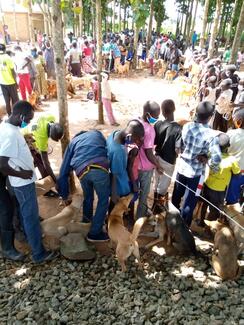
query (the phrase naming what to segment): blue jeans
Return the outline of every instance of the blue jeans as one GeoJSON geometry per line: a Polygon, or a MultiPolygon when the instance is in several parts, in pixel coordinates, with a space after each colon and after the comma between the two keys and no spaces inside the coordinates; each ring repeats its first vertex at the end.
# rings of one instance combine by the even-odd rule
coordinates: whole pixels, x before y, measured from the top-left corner
{"type": "Polygon", "coordinates": [[[180,210],[181,210],[181,215],[182,217],[185,221],[188,226],[192,225],[191,224],[193,212],[197,203],[198,199],[198,198],[194,193],[187,189],[182,185],[178,183],[177,184],[177,180],[184,184],[188,187],[194,191],[196,191],[198,184],[199,184],[200,176],[197,176],[193,178],[189,178],[184,176],[184,175],[177,173],[176,177],[176,181],[174,185],[174,188],[172,196],[172,203],[178,210],[180,207],[180,205],[182,197],[184,196],[182,206],[180,210]]]}
{"type": "Polygon", "coordinates": [[[226,200],[227,204],[233,204],[238,203],[239,200],[241,195],[241,186],[244,185],[244,175],[242,174],[238,175],[232,175],[232,177],[227,191],[226,200]]]}
{"type": "Polygon", "coordinates": [[[34,261],[39,261],[44,257],[46,252],[42,243],[42,236],[39,217],[39,213],[37,200],[35,188],[35,183],[31,183],[31,184],[19,187],[13,187],[17,200],[19,204],[21,218],[21,222],[29,244],[32,250],[32,256],[34,261]]]}
{"type": "Polygon", "coordinates": [[[144,217],[147,211],[147,198],[150,191],[151,179],[152,179],[153,171],[154,170],[149,170],[151,171],[139,171],[139,191],[140,189],[139,195],[139,199],[136,216],[137,220],[139,218],[144,217]]]}
{"type": "Polygon", "coordinates": [[[83,216],[87,219],[92,222],[91,228],[89,233],[94,236],[98,235],[102,230],[107,211],[108,211],[110,190],[110,178],[108,173],[100,169],[92,169],[85,175],[84,175],[80,181],[84,196],[83,207],[83,216]],[[98,201],[96,211],[93,217],[93,213],[94,189],[98,197],[98,201]]]}

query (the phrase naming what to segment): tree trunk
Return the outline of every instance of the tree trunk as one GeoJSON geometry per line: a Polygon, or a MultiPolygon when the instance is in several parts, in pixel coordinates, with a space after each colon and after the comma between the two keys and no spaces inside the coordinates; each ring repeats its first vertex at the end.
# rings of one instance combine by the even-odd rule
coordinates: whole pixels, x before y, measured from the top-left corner
{"type": "Polygon", "coordinates": [[[180,14],[178,11],[177,15],[177,19],[176,28],[175,35],[177,36],[179,33],[180,19],[180,14]]]}
{"type": "Polygon", "coordinates": [[[205,0],[204,11],[203,21],[202,25],[202,29],[200,39],[200,48],[203,49],[205,44],[205,33],[207,24],[208,12],[209,8],[210,0],[205,0]]]}
{"type": "Polygon", "coordinates": [[[119,28],[119,32],[121,32],[121,5],[119,2],[119,18],[118,16],[119,20],[118,27],[119,28]]]}
{"type": "Polygon", "coordinates": [[[68,114],[67,93],[65,77],[64,58],[64,46],[63,39],[62,22],[62,18],[60,7],[60,0],[57,0],[52,2],[52,16],[53,36],[54,34],[53,41],[53,46],[55,62],[56,77],[57,87],[57,92],[59,112],[59,123],[63,126],[64,130],[64,135],[61,141],[62,153],[64,154],[66,148],[69,143],[69,129],[68,114]]]}
{"type": "Polygon", "coordinates": [[[230,43],[231,35],[232,28],[234,21],[235,15],[238,5],[239,1],[237,0],[235,0],[234,8],[233,9],[231,19],[229,33],[227,37],[226,43],[225,46],[225,50],[230,43]]]}
{"type": "Polygon", "coordinates": [[[113,0],[113,8],[112,23],[112,27],[113,25],[112,30],[114,34],[115,32],[115,16],[116,6],[116,2],[117,1],[113,0]]]}
{"type": "Polygon", "coordinates": [[[236,60],[238,51],[241,41],[241,36],[244,29],[244,0],[242,3],[241,11],[238,22],[234,39],[231,52],[230,63],[236,63],[236,60]]]}
{"type": "Polygon", "coordinates": [[[83,34],[83,2],[84,1],[80,0],[80,5],[81,11],[79,17],[79,31],[81,37],[83,34]]]}
{"type": "Polygon", "coordinates": [[[149,22],[148,26],[147,39],[147,53],[150,48],[151,44],[152,28],[153,17],[154,11],[153,0],[151,0],[150,5],[150,11],[149,22]]]}
{"type": "Polygon", "coordinates": [[[195,8],[192,24],[191,29],[191,33],[190,34],[192,35],[195,29],[195,25],[197,12],[199,1],[200,0],[196,0],[195,8]]]}
{"type": "Polygon", "coordinates": [[[218,34],[219,38],[222,33],[223,26],[224,22],[225,13],[226,9],[226,3],[224,0],[221,14],[220,24],[218,30],[218,34]]]}
{"type": "Polygon", "coordinates": [[[214,20],[214,24],[212,30],[209,47],[208,56],[210,58],[212,58],[214,54],[215,46],[215,41],[218,34],[218,30],[219,24],[221,17],[221,8],[222,2],[221,0],[217,0],[216,3],[216,7],[214,20]]]}
{"type": "Polygon", "coordinates": [[[230,5],[229,3],[227,10],[227,12],[226,12],[224,21],[223,26],[221,33],[221,38],[222,40],[225,36],[226,27],[228,18],[229,18],[230,10],[230,5]]]}
{"type": "Polygon", "coordinates": [[[123,27],[124,31],[126,28],[126,18],[127,14],[126,16],[127,10],[127,6],[125,6],[124,10],[124,14],[123,27]]]}
{"type": "Polygon", "coordinates": [[[191,29],[192,15],[194,0],[191,0],[190,7],[188,14],[189,19],[188,17],[187,27],[186,34],[187,46],[188,46],[190,42],[191,34],[190,35],[191,29]]]}
{"type": "Polygon", "coordinates": [[[29,35],[29,39],[31,43],[34,43],[34,30],[33,26],[32,13],[32,4],[31,0],[29,0],[28,3],[28,21],[29,35]]]}
{"type": "Polygon", "coordinates": [[[134,35],[134,51],[133,64],[133,68],[136,69],[137,67],[137,51],[138,43],[139,29],[137,25],[138,24],[135,24],[134,35]]]}
{"type": "Polygon", "coordinates": [[[93,28],[93,39],[96,40],[96,15],[94,5],[92,5],[92,14],[93,28]]]}
{"type": "Polygon", "coordinates": [[[97,61],[97,71],[99,80],[98,85],[98,92],[99,96],[98,101],[98,123],[100,124],[104,124],[103,109],[102,100],[101,85],[101,81],[102,61],[102,26],[101,7],[101,0],[96,0],[96,27],[97,51],[96,55],[97,61]]]}
{"type": "Polygon", "coordinates": [[[189,17],[190,19],[189,14],[189,12],[190,2],[192,0],[188,0],[187,6],[187,10],[185,16],[186,14],[185,20],[184,31],[183,35],[184,39],[186,38],[186,34],[188,23],[189,17]]]}
{"type": "Polygon", "coordinates": [[[183,13],[181,13],[180,22],[180,28],[179,33],[182,34],[183,26],[184,17],[183,13]]]}

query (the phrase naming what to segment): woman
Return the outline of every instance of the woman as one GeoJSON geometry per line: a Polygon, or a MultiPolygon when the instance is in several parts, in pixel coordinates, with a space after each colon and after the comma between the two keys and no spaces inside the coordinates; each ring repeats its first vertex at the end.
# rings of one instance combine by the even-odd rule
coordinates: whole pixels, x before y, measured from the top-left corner
{"type": "Polygon", "coordinates": [[[42,54],[42,51],[38,51],[35,57],[34,58],[34,63],[37,71],[36,82],[36,88],[39,96],[43,96],[45,100],[46,98],[47,100],[48,92],[47,85],[47,81],[45,75],[45,61],[42,54]]]}
{"type": "Polygon", "coordinates": [[[88,41],[86,41],[84,42],[85,46],[83,50],[83,56],[82,63],[82,67],[85,73],[89,73],[93,72],[92,59],[92,50],[90,46],[88,41]]]}

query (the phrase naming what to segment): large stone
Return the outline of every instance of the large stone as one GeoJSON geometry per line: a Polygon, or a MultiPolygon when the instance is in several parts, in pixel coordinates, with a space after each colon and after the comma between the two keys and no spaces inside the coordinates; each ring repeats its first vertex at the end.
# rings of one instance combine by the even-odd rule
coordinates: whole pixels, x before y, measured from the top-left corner
{"type": "Polygon", "coordinates": [[[88,246],[85,240],[80,233],[70,233],[60,239],[61,244],[60,247],[61,254],[66,258],[72,260],[90,260],[94,259],[96,255],[94,250],[89,247],[88,246]]]}

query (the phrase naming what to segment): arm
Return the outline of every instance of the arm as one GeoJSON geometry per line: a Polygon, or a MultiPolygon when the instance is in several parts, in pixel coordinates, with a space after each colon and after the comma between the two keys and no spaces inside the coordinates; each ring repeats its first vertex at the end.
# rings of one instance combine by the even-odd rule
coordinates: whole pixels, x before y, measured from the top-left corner
{"type": "Polygon", "coordinates": [[[49,161],[47,152],[45,152],[41,151],[41,155],[42,161],[46,170],[48,174],[49,175],[51,176],[55,183],[56,183],[56,177],[53,172],[52,167],[51,169],[50,163],[49,161]]]}
{"type": "Polygon", "coordinates": [[[33,175],[33,171],[31,170],[24,170],[20,168],[20,170],[18,171],[9,166],[9,164],[8,163],[10,158],[8,157],[1,156],[0,159],[0,169],[1,173],[2,173],[7,176],[11,176],[18,177],[24,179],[31,179],[33,175]]]}
{"type": "Polygon", "coordinates": [[[133,171],[133,167],[136,156],[137,158],[138,152],[138,148],[133,148],[129,153],[128,157],[128,161],[127,170],[129,178],[133,185],[133,190],[134,192],[138,192],[138,187],[134,178],[133,171]]]}
{"type": "Polygon", "coordinates": [[[69,144],[66,150],[64,155],[63,160],[61,167],[59,176],[57,181],[57,185],[56,187],[59,194],[63,199],[64,200],[66,200],[68,198],[69,192],[69,175],[72,169],[72,168],[70,165],[71,160],[72,156],[72,151],[69,144]]]}
{"type": "Polygon", "coordinates": [[[219,140],[218,137],[216,137],[211,141],[209,149],[210,154],[210,158],[209,165],[211,169],[215,172],[219,170],[219,165],[221,161],[222,157],[220,148],[219,144],[219,140]]]}
{"type": "Polygon", "coordinates": [[[158,161],[156,157],[153,153],[153,152],[152,148],[147,148],[149,149],[145,149],[144,148],[145,152],[147,158],[151,163],[155,165],[159,173],[163,173],[163,170],[158,161]]]}

